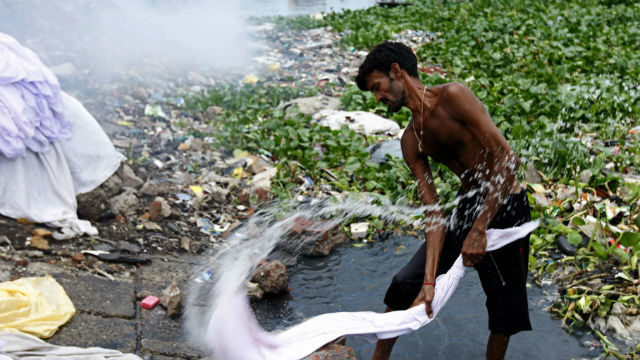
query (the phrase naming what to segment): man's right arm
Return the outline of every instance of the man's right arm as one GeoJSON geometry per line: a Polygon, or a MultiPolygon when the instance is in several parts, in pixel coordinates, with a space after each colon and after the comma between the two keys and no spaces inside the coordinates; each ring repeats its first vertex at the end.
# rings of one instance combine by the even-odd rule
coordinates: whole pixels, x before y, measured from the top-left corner
{"type": "MultiPolygon", "coordinates": [[[[439,202],[427,156],[418,153],[417,143],[415,139],[410,136],[406,131],[402,138],[401,145],[404,159],[408,166],[416,177],[422,201],[428,207],[425,213],[425,231],[426,251],[425,274],[423,282],[435,284],[435,279],[440,255],[443,246],[445,234],[445,211],[439,206],[439,202]]],[[[427,313],[429,317],[433,317],[431,304],[434,294],[434,287],[430,285],[423,285],[419,294],[412,306],[425,303],[427,313]]]]}

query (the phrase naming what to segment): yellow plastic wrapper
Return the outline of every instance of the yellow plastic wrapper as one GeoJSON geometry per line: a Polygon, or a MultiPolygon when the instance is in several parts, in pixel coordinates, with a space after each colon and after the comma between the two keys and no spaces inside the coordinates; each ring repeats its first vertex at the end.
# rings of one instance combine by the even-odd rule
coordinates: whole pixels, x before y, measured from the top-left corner
{"type": "Polygon", "coordinates": [[[237,167],[232,171],[231,176],[237,178],[237,179],[241,179],[244,172],[242,167],[237,167]]]}
{"type": "Polygon", "coordinates": [[[189,186],[189,187],[198,198],[202,197],[204,195],[204,191],[202,187],[200,186],[194,185],[189,186]]]}
{"type": "Polygon", "coordinates": [[[246,74],[242,80],[242,81],[244,84],[248,84],[255,85],[259,80],[259,78],[252,74],[246,74]]]}
{"type": "Polygon", "coordinates": [[[0,283],[0,330],[15,330],[32,334],[41,338],[49,338],[63,325],[72,318],[76,311],[74,306],[62,286],[51,276],[24,278],[13,281],[0,283]]]}

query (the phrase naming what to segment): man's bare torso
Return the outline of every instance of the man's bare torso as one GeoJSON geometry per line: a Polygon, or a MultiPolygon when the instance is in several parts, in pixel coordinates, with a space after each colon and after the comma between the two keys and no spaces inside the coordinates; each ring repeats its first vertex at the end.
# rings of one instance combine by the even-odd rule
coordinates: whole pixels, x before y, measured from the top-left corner
{"type": "MultiPolygon", "coordinates": [[[[472,124],[466,119],[459,119],[452,115],[458,112],[453,108],[458,101],[451,101],[454,96],[469,96],[461,91],[470,91],[458,83],[449,83],[427,88],[425,92],[424,103],[423,121],[417,125],[412,121],[406,129],[402,138],[403,148],[415,149],[418,153],[418,157],[430,157],[434,160],[443,164],[451,170],[460,178],[462,187],[467,190],[482,188],[483,184],[489,184],[493,171],[487,171],[497,166],[506,166],[507,156],[513,153],[511,149],[484,109],[472,109],[476,112],[484,112],[478,115],[479,120],[472,124]],[[491,151],[490,143],[500,143],[499,151],[491,151]],[[418,138],[422,131],[422,151],[418,150],[418,138]]],[[[513,185],[512,192],[518,191],[519,187],[517,183],[513,185]]]]}

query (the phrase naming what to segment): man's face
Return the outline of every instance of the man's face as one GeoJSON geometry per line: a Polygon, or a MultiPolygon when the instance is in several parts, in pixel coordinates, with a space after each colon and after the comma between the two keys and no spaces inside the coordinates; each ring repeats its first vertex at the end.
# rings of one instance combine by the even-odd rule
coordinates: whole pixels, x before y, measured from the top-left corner
{"type": "Polygon", "coordinates": [[[404,104],[405,100],[405,94],[402,82],[393,78],[393,75],[388,76],[388,75],[377,70],[375,70],[366,77],[367,88],[374,93],[378,102],[381,102],[388,106],[391,111],[396,112],[400,110],[404,104]]]}

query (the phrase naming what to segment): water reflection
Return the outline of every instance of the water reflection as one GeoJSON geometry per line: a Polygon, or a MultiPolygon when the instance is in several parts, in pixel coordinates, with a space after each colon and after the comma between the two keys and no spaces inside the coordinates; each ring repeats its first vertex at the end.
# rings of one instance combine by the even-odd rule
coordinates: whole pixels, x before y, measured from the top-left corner
{"type": "MultiPolygon", "coordinates": [[[[391,278],[397,269],[404,265],[420,244],[414,237],[392,237],[364,248],[341,247],[328,258],[302,258],[298,265],[290,269],[290,279],[291,293],[283,296],[268,298],[256,303],[252,306],[258,320],[265,329],[272,330],[294,325],[309,317],[328,312],[349,311],[384,311],[382,299],[391,278]],[[407,250],[401,253],[394,250],[402,245],[407,250]]],[[[483,359],[488,333],[488,319],[484,303],[486,298],[475,270],[471,269],[461,281],[452,298],[430,325],[416,332],[400,337],[392,355],[392,359],[483,359]]],[[[534,331],[518,333],[512,337],[507,355],[508,359],[567,359],[598,356],[598,351],[592,352],[583,346],[583,342],[593,339],[592,335],[579,332],[573,336],[561,328],[559,321],[553,320],[548,312],[543,311],[539,300],[546,295],[537,286],[528,287],[530,317],[534,331]]],[[[353,347],[358,359],[370,359],[375,346],[349,337],[346,345],[353,347]]]]}

